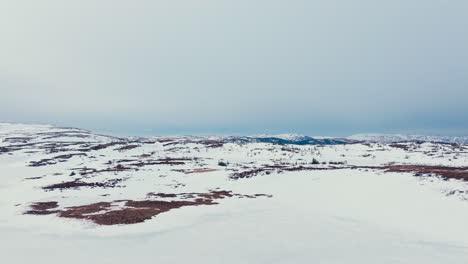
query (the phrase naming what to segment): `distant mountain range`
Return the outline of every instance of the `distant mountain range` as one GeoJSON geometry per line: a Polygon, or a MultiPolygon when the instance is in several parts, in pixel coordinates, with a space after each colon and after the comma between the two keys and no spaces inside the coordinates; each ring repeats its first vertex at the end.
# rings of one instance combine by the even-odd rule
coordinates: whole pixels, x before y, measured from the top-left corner
{"type": "Polygon", "coordinates": [[[250,142],[269,143],[282,144],[305,145],[333,145],[357,143],[367,142],[380,143],[391,143],[414,142],[428,142],[452,144],[464,145],[468,145],[468,136],[464,137],[446,136],[436,136],[414,135],[388,134],[357,134],[345,138],[323,137],[313,137],[297,134],[281,134],[277,135],[264,135],[242,136],[233,136],[225,137],[224,140],[228,142],[250,142]]]}
{"type": "MultiPolygon", "coordinates": [[[[284,134],[270,135],[266,134],[245,136],[174,136],[178,138],[196,139],[201,141],[210,140],[241,143],[266,143],[281,144],[304,145],[334,145],[360,143],[391,143],[414,142],[427,142],[451,144],[468,145],[468,136],[437,136],[415,135],[391,134],[358,134],[343,138],[337,137],[313,137],[300,134],[292,134],[284,134]]],[[[0,122],[0,136],[4,133],[17,133],[21,135],[23,130],[29,131],[33,128],[38,131],[60,130],[66,130],[68,137],[80,140],[84,137],[88,138],[92,137],[116,141],[120,140],[125,141],[135,137],[116,137],[97,134],[86,130],[75,128],[62,128],[49,125],[13,123],[4,123],[0,122]]]]}

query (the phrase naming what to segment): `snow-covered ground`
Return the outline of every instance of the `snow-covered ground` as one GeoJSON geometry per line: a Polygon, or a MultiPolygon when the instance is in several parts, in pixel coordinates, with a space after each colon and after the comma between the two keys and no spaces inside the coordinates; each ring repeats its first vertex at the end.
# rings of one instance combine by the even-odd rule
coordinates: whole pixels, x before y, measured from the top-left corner
{"type": "Polygon", "coordinates": [[[348,137],[348,139],[361,141],[374,142],[388,143],[397,142],[417,141],[426,142],[447,143],[464,144],[468,144],[468,136],[437,136],[415,135],[391,134],[356,134],[348,137]]]}
{"type": "Polygon", "coordinates": [[[252,142],[247,143],[223,141],[221,137],[188,137],[117,138],[79,129],[48,126],[0,123],[0,253],[5,263],[126,263],[138,261],[164,263],[468,263],[468,176],[468,146],[431,143],[380,143],[325,145],[288,145],[252,142]],[[93,211],[82,211],[97,203],[103,206],[93,211]],[[112,216],[112,222],[101,219],[112,216]],[[170,208],[163,211],[161,204],[170,208]]]}

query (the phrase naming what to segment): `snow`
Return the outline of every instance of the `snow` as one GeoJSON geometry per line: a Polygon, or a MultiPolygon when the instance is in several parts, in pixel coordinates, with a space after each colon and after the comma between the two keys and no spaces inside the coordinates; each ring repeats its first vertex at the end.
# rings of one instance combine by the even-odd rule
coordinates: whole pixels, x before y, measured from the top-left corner
{"type": "MultiPolygon", "coordinates": [[[[468,165],[468,152],[466,148],[457,150],[448,145],[429,143],[411,146],[412,152],[382,143],[313,146],[288,146],[265,143],[227,143],[220,147],[212,148],[200,143],[208,137],[155,137],[150,139],[173,140],[168,146],[166,142],[139,143],[140,147],[124,151],[116,151],[117,146],[87,152],[87,156],[75,156],[63,162],[41,167],[29,167],[29,162],[52,157],[65,153],[77,153],[84,145],[108,143],[119,139],[80,130],[42,125],[8,124],[0,123],[0,148],[15,145],[6,138],[28,136],[36,144],[13,152],[0,154],[0,226],[2,259],[7,263],[126,263],[138,261],[156,263],[386,263],[465,263],[468,258],[468,183],[458,180],[446,180],[436,177],[415,177],[410,173],[392,173],[371,169],[351,169],[346,166],[380,166],[388,163],[463,166],[468,165]],[[144,199],[149,192],[181,193],[186,192],[203,192],[216,188],[243,194],[271,194],[273,198],[241,199],[223,199],[216,205],[179,208],[159,215],[143,223],[128,225],[100,226],[90,222],[47,215],[43,216],[23,214],[33,201],[58,201],[61,208],[104,201],[128,199],[144,199]],[[83,180],[91,182],[126,177],[122,188],[90,188],[44,191],[41,187],[68,180],[72,169],[78,167],[104,169],[106,162],[133,158],[153,152],[152,158],[165,158],[198,157],[197,161],[175,166],[162,165],[144,166],[137,171],[105,172],[83,180]],[[278,162],[308,166],[313,158],[323,161],[345,162],[341,169],[303,171],[263,174],[247,179],[232,180],[228,177],[234,170],[244,167],[253,168],[278,162]],[[49,153],[43,147],[45,142],[81,142],[85,143],[67,146],[63,153],[49,153]],[[90,135],[85,138],[64,137],[48,139],[48,132],[73,132],[90,135]],[[218,170],[205,173],[184,174],[175,169],[213,168],[218,170]],[[220,168],[217,164],[220,159],[230,162],[226,168],[220,168]],[[457,195],[447,195],[454,190],[463,191],[457,195]],[[26,178],[44,176],[33,181],[26,178]]],[[[326,168],[327,164],[315,165],[326,168]]]]}
{"type": "Polygon", "coordinates": [[[418,141],[425,142],[451,143],[459,144],[464,145],[468,144],[468,136],[461,137],[451,136],[436,136],[414,135],[390,134],[357,134],[349,137],[348,139],[361,141],[374,142],[388,143],[397,142],[418,141]]]}

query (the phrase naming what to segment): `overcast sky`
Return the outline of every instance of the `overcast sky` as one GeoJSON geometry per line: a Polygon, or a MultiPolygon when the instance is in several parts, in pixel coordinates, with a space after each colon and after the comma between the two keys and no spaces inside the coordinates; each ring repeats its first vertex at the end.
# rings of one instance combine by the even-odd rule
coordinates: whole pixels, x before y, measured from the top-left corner
{"type": "Polygon", "coordinates": [[[64,1],[60,0],[1,0],[0,8],[0,121],[48,123],[126,134],[268,133],[293,132],[315,135],[346,135],[361,132],[448,134],[468,134],[468,0],[397,0],[387,1],[365,0],[166,0],[107,0],[64,1]]]}

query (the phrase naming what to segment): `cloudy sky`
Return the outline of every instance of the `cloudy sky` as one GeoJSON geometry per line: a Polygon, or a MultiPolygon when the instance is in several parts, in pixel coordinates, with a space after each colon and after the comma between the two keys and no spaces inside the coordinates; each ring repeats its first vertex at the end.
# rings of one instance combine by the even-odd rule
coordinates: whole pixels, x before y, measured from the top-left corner
{"type": "Polygon", "coordinates": [[[0,121],[47,123],[80,127],[119,134],[220,133],[267,133],[294,132],[312,135],[346,135],[360,132],[409,133],[468,135],[468,0],[394,0],[390,1],[352,0],[171,0],[82,0],[78,1],[48,0],[1,0],[0,5],[0,121]]]}

